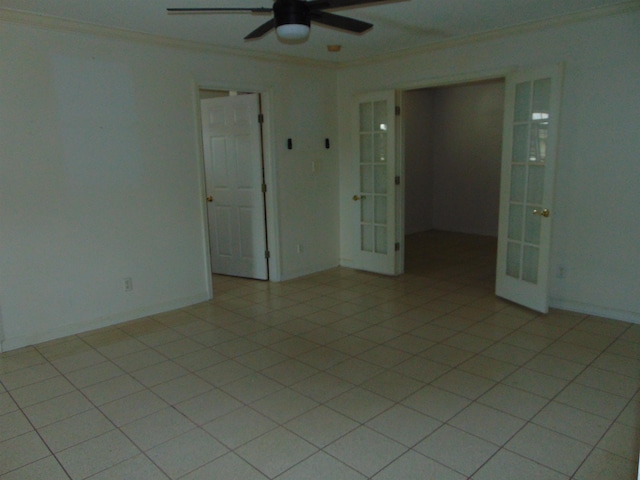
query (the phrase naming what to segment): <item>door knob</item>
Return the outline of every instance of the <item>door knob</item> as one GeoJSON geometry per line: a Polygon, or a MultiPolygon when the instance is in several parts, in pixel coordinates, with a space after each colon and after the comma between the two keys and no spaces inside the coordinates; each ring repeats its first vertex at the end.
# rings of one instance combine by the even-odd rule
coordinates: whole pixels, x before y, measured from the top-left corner
{"type": "Polygon", "coordinates": [[[213,197],[210,195],[206,197],[207,202],[213,202],[213,197]]]}
{"type": "Polygon", "coordinates": [[[533,209],[533,214],[539,215],[543,217],[549,217],[550,215],[550,211],[546,208],[542,210],[533,209]]]}
{"type": "Polygon", "coordinates": [[[352,198],[354,201],[357,201],[361,199],[363,200],[367,197],[363,195],[363,196],[354,195],[352,198]]]}

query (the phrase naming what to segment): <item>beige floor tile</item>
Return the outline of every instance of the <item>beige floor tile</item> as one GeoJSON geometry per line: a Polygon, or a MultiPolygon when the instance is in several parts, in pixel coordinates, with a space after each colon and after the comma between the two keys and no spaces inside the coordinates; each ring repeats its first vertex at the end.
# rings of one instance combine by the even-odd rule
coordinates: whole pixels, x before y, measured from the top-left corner
{"type": "Polygon", "coordinates": [[[383,371],[382,367],[373,364],[357,358],[350,358],[326,370],[326,372],[337,377],[341,378],[346,381],[357,385],[362,383],[377,375],[383,371]]]}
{"type": "Polygon", "coordinates": [[[595,445],[605,433],[610,424],[608,420],[602,417],[562,404],[558,402],[552,401],[539,413],[531,420],[534,423],[588,444],[595,445]]]}
{"type": "Polygon", "coordinates": [[[74,416],[68,418],[39,429],[39,433],[50,449],[56,453],[100,435],[114,429],[114,425],[101,413],[96,409],[91,409],[74,416]]]}
{"type": "Polygon", "coordinates": [[[296,384],[291,386],[291,389],[301,394],[318,402],[325,402],[353,388],[353,384],[327,373],[322,372],[307,378],[296,384]]]}
{"type": "Polygon", "coordinates": [[[550,468],[570,476],[576,471],[591,451],[592,446],[534,424],[528,424],[507,443],[505,448],[537,462],[550,468]]]}
{"type": "Polygon", "coordinates": [[[326,452],[335,457],[364,475],[369,477],[374,475],[391,463],[407,451],[407,448],[396,442],[366,427],[360,427],[325,448],[326,452]]]}
{"type": "Polygon", "coordinates": [[[401,402],[403,404],[418,411],[444,422],[449,420],[469,405],[472,401],[467,398],[454,394],[432,386],[426,386],[401,402]]]}
{"type": "Polygon", "coordinates": [[[106,469],[97,474],[90,477],[91,480],[130,480],[134,479],[157,480],[169,480],[169,477],[158,468],[153,462],[143,455],[138,455],[114,466],[106,469]]]}
{"type": "Polygon", "coordinates": [[[444,465],[465,476],[469,476],[485,463],[487,459],[497,452],[499,447],[483,439],[448,425],[444,425],[413,448],[418,452],[444,465]]]}
{"type": "Polygon", "coordinates": [[[65,469],[73,479],[83,479],[101,471],[114,466],[141,453],[119,430],[113,430],[100,436],[89,440],[67,449],[58,453],[57,457],[65,469]]]}
{"type": "Polygon", "coordinates": [[[472,358],[475,354],[472,352],[444,344],[437,344],[420,353],[420,356],[439,363],[454,367],[472,358]]]}
{"type": "Polygon", "coordinates": [[[248,463],[233,453],[228,453],[186,475],[182,480],[200,480],[223,479],[261,480],[267,480],[267,477],[261,473],[248,463]]]}
{"type": "Polygon", "coordinates": [[[251,404],[251,407],[280,425],[310,410],[318,405],[315,401],[290,389],[284,389],[278,391],[251,404]]]}
{"type": "Polygon", "coordinates": [[[75,391],[70,393],[56,397],[56,398],[27,407],[23,411],[35,427],[39,428],[64,419],[90,409],[94,406],[79,392],[75,391]]]}
{"type": "Polygon", "coordinates": [[[29,479],[37,480],[41,479],[54,480],[69,480],[69,476],[67,475],[54,456],[48,456],[5,474],[1,476],[2,480],[25,480],[29,479]]]}
{"type": "Polygon", "coordinates": [[[201,426],[217,418],[241,407],[242,403],[221,390],[215,389],[177,404],[173,407],[197,425],[201,426]]]}
{"type": "Polygon", "coordinates": [[[227,448],[211,436],[201,429],[194,429],[157,446],[147,452],[149,458],[173,479],[179,478],[213,461],[228,452],[227,448]]]}
{"type": "Polygon", "coordinates": [[[237,454],[269,478],[273,478],[289,469],[303,460],[309,457],[318,451],[316,447],[305,441],[296,435],[283,428],[277,428],[235,450],[236,455],[237,454]]]}
{"type": "Polygon", "coordinates": [[[360,425],[351,419],[335,411],[323,406],[319,406],[288,422],[284,426],[307,441],[321,449],[360,425]]]}
{"type": "Polygon", "coordinates": [[[521,368],[502,381],[502,383],[549,399],[554,397],[568,385],[569,381],[530,370],[525,368],[521,368]]]}
{"type": "Polygon", "coordinates": [[[357,387],[327,402],[327,406],[339,412],[360,423],[364,423],[393,406],[393,402],[381,396],[361,388],[357,387]]]}
{"type": "Polygon", "coordinates": [[[441,426],[441,422],[433,418],[401,405],[395,405],[366,423],[368,427],[379,432],[408,447],[412,447],[441,426]]]}
{"type": "Polygon", "coordinates": [[[372,478],[375,480],[395,480],[399,479],[408,480],[436,479],[441,480],[464,480],[466,477],[450,469],[443,465],[421,455],[413,451],[409,451],[384,469],[372,478]]]}
{"type": "Polygon", "coordinates": [[[284,388],[282,384],[275,381],[259,373],[254,373],[233,382],[222,386],[221,390],[229,394],[244,403],[251,403],[263,398],[284,388]]]}
{"type": "Polygon", "coordinates": [[[556,480],[568,480],[569,477],[561,473],[539,464],[533,461],[506,450],[501,450],[473,475],[473,480],[484,480],[509,479],[533,479],[556,480]]]}
{"type": "Polygon", "coordinates": [[[640,429],[622,424],[616,422],[611,426],[597,446],[598,448],[628,459],[631,461],[637,461],[640,448],[640,429]]]}
{"type": "Polygon", "coordinates": [[[447,423],[467,432],[485,439],[497,445],[502,445],[506,442],[519,430],[524,426],[525,421],[516,417],[483,405],[477,403],[473,403],[447,423]]]}
{"type": "MultiPolygon", "coordinates": [[[[17,364],[20,365],[18,361],[12,361],[13,358],[22,358],[16,354],[3,359],[2,365],[9,371],[6,373],[0,373],[0,381],[7,390],[11,391],[46,380],[59,375],[59,372],[48,363],[39,363],[18,369],[11,368],[17,364]]],[[[40,360],[45,361],[39,354],[30,354],[28,358],[36,358],[32,361],[40,360]]]]}
{"type": "Polygon", "coordinates": [[[204,429],[229,448],[234,449],[278,427],[278,424],[261,414],[250,408],[245,406],[225,415],[219,417],[203,426],[204,429]]]}
{"type": "Polygon", "coordinates": [[[8,393],[0,393],[0,415],[4,415],[4,414],[18,410],[18,406],[8,393]]]}
{"type": "Polygon", "coordinates": [[[121,431],[138,446],[141,450],[146,451],[160,444],[191,430],[195,429],[196,425],[190,421],[183,415],[174,409],[168,407],[121,427],[121,431]]]}
{"type": "Polygon", "coordinates": [[[227,384],[244,377],[252,373],[253,370],[233,360],[227,360],[204,369],[197,372],[197,375],[212,385],[218,387],[227,384]]]}
{"type": "Polygon", "coordinates": [[[13,438],[34,430],[29,421],[21,411],[17,410],[0,416],[0,442],[13,438]]]}
{"type": "Polygon", "coordinates": [[[343,480],[365,480],[366,477],[334,458],[323,452],[319,452],[301,462],[277,477],[277,480],[334,480],[338,479],[343,480]]]}
{"type": "Polygon", "coordinates": [[[468,373],[458,369],[453,369],[432,382],[433,386],[470,399],[476,399],[495,385],[494,381],[480,376],[468,373]]]}
{"type": "Polygon", "coordinates": [[[144,390],[101,406],[100,409],[116,426],[122,426],[142,418],[165,408],[169,405],[149,390],[144,390]]]}
{"type": "Polygon", "coordinates": [[[628,480],[637,480],[638,461],[630,461],[630,460],[596,448],[586,460],[574,476],[575,480],[600,480],[605,479],[628,480]]]}
{"type": "Polygon", "coordinates": [[[612,420],[617,418],[628,403],[628,399],[589,387],[583,385],[572,383],[565,388],[554,400],[559,402],[612,420]]]}
{"type": "Polygon", "coordinates": [[[500,381],[515,371],[518,367],[512,364],[481,355],[477,355],[472,358],[457,366],[457,369],[495,381],[500,381]]]}
{"type": "Polygon", "coordinates": [[[499,384],[477,399],[478,402],[504,412],[528,421],[539,412],[549,401],[548,399],[507,385],[499,384]]]}
{"type": "Polygon", "coordinates": [[[211,390],[215,387],[193,374],[188,374],[158,385],[150,389],[169,404],[172,405],[188,400],[211,390]]]}
{"type": "Polygon", "coordinates": [[[287,359],[287,360],[260,371],[262,374],[283,385],[290,386],[318,373],[317,369],[297,360],[291,359],[287,359]]]}
{"type": "Polygon", "coordinates": [[[124,371],[129,373],[166,361],[166,357],[151,349],[146,349],[132,353],[113,359],[113,363],[117,365],[124,371]]]}
{"type": "Polygon", "coordinates": [[[129,375],[122,375],[88,387],[81,390],[93,404],[99,406],[129,395],[143,390],[144,386],[134,379],[129,375]]]}
{"type": "Polygon", "coordinates": [[[80,389],[123,375],[125,372],[112,362],[108,361],[93,366],[81,369],[75,370],[66,374],[67,379],[76,387],[80,389]]]}
{"type": "Polygon", "coordinates": [[[396,372],[387,370],[364,382],[361,387],[396,402],[400,401],[422,388],[423,383],[396,372]]]}

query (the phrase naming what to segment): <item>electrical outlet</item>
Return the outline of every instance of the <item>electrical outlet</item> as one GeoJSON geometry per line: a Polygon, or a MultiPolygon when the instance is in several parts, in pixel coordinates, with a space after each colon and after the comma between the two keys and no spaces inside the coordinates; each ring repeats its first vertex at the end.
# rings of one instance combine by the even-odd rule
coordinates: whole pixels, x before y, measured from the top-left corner
{"type": "Polygon", "coordinates": [[[556,277],[561,279],[566,278],[566,277],[568,273],[568,267],[567,267],[563,265],[559,265],[557,268],[556,273],[556,277]]]}
{"type": "Polygon", "coordinates": [[[124,290],[125,292],[129,292],[133,290],[133,282],[131,277],[125,277],[123,280],[123,284],[124,290]]]}
{"type": "Polygon", "coordinates": [[[302,244],[298,244],[296,247],[297,252],[298,254],[303,253],[304,249],[302,244]]]}

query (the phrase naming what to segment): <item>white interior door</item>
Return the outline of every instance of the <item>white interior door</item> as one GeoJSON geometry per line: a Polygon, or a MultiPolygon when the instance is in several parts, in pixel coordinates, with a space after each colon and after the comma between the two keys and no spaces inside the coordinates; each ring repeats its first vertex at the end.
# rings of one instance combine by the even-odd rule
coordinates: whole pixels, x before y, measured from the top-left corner
{"type": "Polygon", "coordinates": [[[268,268],[263,183],[263,171],[259,114],[259,96],[254,94],[201,99],[203,139],[212,272],[216,273],[258,279],[268,279],[268,268]]]}
{"type": "Polygon", "coordinates": [[[501,189],[496,286],[497,295],[540,312],[548,312],[548,287],[552,205],[554,185],[557,139],[562,75],[560,67],[550,67],[543,69],[518,73],[507,77],[505,95],[505,112],[501,180],[501,189]]]}
{"type": "Polygon", "coordinates": [[[353,186],[352,201],[356,220],[354,234],[357,241],[354,257],[354,266],[359,269],[392,275],[396,273],[396,194],[395,179],[396,171],[395,92],[391,91],[357,97],[354,115],[356,122],[354,129],[357,134],[354,147],[357,184],[353,186]]]}

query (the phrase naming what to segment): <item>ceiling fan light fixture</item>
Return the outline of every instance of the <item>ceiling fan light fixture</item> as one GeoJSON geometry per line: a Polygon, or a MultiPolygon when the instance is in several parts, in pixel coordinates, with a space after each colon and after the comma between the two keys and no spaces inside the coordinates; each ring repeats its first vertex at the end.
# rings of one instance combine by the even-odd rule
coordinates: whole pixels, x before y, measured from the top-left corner
{"type": "Polygon", "coordinates": [[[309,25],[301,24],[291,23],[277,26],[276,33],[278,37],[284,40],[295,41],[299,41],[307,38],[309,34],[310,30],[309,25]]]}

